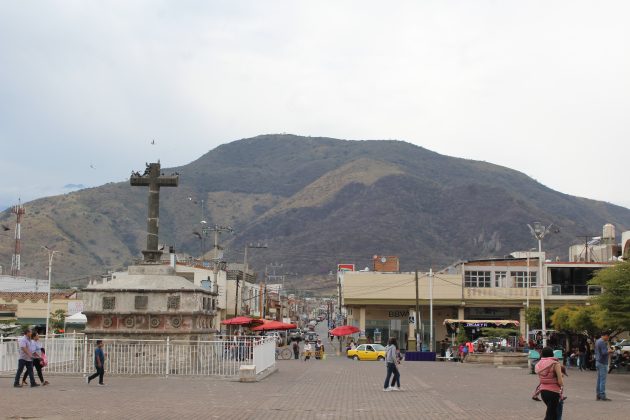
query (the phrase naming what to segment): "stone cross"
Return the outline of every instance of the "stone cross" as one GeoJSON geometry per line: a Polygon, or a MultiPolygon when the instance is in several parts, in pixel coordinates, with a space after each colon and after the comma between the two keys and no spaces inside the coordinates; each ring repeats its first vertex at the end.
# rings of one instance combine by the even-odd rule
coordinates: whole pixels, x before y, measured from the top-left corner
{"type": "Polygon", "coordinates": [[[142,251],[144,258],[144,263],[159,263],[161,257],[162,251],[158,249],[159,206],[159,195],[160,187],[178,187],[179,174],[165,176],[160,173],[160,162],[147,164],[145,171],[142,175],[138,172],[132,172],[130,179],[131,186],[149,186],[148,206],[147,229],[147,243],[146,250],[142,251]]]}

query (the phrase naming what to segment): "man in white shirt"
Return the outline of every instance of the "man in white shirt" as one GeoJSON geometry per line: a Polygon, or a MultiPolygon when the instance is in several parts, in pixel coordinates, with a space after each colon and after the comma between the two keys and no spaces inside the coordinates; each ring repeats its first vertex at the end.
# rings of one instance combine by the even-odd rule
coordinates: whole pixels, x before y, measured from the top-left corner
{"type": "Polygon", "coordinates": [[[18,368],[14,383],[14,387],[23,387],[20,383],[21,375],[25,367],[30,381],[31,387],[41,386],[35,382],[33,371],[33,362],[31,348],[31,329],[26,329],[23,336],[18,339],[19,353],[18,368]]]}

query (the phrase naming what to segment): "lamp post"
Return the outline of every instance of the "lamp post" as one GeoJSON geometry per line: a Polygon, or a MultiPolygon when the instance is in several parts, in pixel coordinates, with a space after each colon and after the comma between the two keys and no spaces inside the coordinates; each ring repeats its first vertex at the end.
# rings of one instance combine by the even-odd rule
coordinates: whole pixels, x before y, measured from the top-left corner
{"type": "Polygon", "coordinates": [[[42,246],[42,248],[46,249],[48,253],[48,291],[47,304],[46,325],[45,346],[48,347],[47,343],[49,332],[49,327],[51,292],[52,270],[52,263],[54,254],[59,251],[52,250],[46,246],[42,246]]]}
{"type": "MultiPolygon", "coordinates": [[[[531,285],[530,261],[530,252],[536,248],[530,248],[527,252],[527,268],[526,299],[526,306],[527,312],[529,309],[529,289],[531,285]]],[[[529,323],[527,319],[527,313],[526,315],[526,340],[529,341],[529,323]]]]}
{"type": "Polygon", "coordinates": [[[538,258],[539,262],[538,272],[540,277],[540,288],[541,310],[541,323],[543,347],[546,347],[547,340],[546,335],[546,324],[544,294],[546,289],[545,286],[545,276],[543,276],[542,251],[542,240],[548,232],[549,233],[552,225],[546,226],[540,222],[533,222],[532,225],[527,225],[529,228],[531,233],[538,241],[538,250],[539,254],[538,258]]]}

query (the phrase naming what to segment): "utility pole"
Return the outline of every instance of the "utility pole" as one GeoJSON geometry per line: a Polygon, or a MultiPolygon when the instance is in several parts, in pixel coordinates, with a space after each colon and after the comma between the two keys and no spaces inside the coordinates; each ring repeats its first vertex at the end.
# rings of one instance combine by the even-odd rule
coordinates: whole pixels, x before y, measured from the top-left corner
{"type": "Polygon", "coordinates": [[[430,310],[430,347],[429,351],[434,352],[434,334],[433,329],[434,331],[433,322],[433,273],[432,268],[430,268],[429,275],[429,288],[430,310]]]}
{"type": "MultiPolygon", "coordinates": [[[[248,263],[247,258],[248,252],[248,248],[257,249],[266,249],[268,245],[259,243],[257,244],[250,243],[245,245],[244,255],[243,272],[243,281],[245,283],[248,269],[248,263]]],[[[239,290],[239,279],[237,274],[236,280],[236,284],[235,307],[235,316],[239,315],[238,314],[239,290]]]]}
{"type": "Polygon", "coordinates": [[[49,328],[50,308],[51,292],[52,270],[52,265],[54,254],[59,251],[52,250],[46,246],[42,246],[48,253],[48,291],[47,306],[46,323],[46,327],[45,346],[48,347],[47,342],[49,334],[49,328]]]}
{"type": "Polygon", "coordinates": [[[416,296],[415,315],[416,313],[415,320],[415,331],[416,351],[420,351],[421,349],[419,329],[420,318],[419,305],[419,286],[418,271],[416,268],[415,273],[415,280],[416,296]]]}
{"type": "Polygon", "coordinates": [[[280,307],[280,320],[282,323],[282,298],[281,294],[282,290],[281,290],[284,286],[284,275],[276,275],[276,268],[282,268],[284,264],[272,263],[268,266],[273,270],[273,274],[268,274],[268,283],[271,283],[273,278],[273,281],[279,281],[282,283],[278,283],[278,296],[280,307]]]}

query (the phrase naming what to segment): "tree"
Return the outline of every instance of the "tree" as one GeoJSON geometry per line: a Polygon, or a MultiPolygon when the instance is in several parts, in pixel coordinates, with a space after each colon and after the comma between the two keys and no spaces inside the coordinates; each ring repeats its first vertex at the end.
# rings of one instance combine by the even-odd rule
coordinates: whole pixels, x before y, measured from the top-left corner
{"type": "Polygon", "coordinates": [[[483,332],[484,336],[491,337],[507,338],[511,336],[519,336],[520,334],[519,329],[510,328],[490,327],[481,328],[483,332]]]}
{"type": "Polygon", "coordinates": [[[601,318],[601,308],[595,305],[583,306],[572,306],[566,305],[555,310],[551,318],[554,329],[571,333],[583,334],[593,338],[602,329],[601,318]]]}
{"type": "Polygon", "coordinates": [[[50,314],[50,327],[52,331],[56,331],[63,328],[66,316],[66,312],[62,309],[57,309],[57,310],[50,314]]]}
{"type": "Polygon", "coordinates": [[[600,317],[600,324],[603,329],[611,329],[617,332],[630,330],[630,260],[617,263],[610,267],[598,271],[596,275],[588,283],[592,285],[598,285],[602,287],[602,294],[592,299],[592,301],[601,308],[600,317]]]}
{"type": "Polygon", "coordinates": [[[459,344],[463,344],[468,341],[468,338],[465,331],[464,327],[461,324],[458,328],[456,339],[456,342],[459,344]]]}
{"type": "MultiPolygon", "coordinates": [[[[526,321],[529,325],[530,330],[533,329],[542,329],[542,323],[540,306],[530,306],[525,312],[526,321]]],[[[553,313],[553,309],[547,307],[545,311],[547,323],[546,328],[550,329],[549,321],[553,313]]]]}

